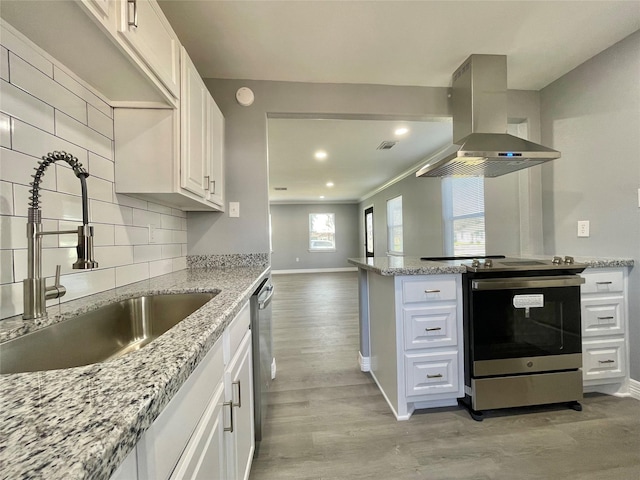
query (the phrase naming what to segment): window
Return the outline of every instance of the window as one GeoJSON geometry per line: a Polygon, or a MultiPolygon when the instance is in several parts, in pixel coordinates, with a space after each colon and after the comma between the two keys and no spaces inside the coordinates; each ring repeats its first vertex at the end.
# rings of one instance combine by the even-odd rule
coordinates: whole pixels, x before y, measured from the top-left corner
{"type": "Polygon", "coordinates": [[[485,228],[484,205],[484,182],[482,177],[473,177],[471,178],[444,178],[442,182],[445,247],[447,255],[481,256],[485,254],[485,228]]]}
{"type": "Polygon", "coordinates": [[[335,251],[335,214],[331,213],[311,213],[309,216],[309,251],[335,251]]]}
{"type": "Polygon", "coordinates": [[[391,254],[403,254],[403,233],[402,196],[399,196],[387,201],[387,221],[388,243],[388,249],[391,254]]]}

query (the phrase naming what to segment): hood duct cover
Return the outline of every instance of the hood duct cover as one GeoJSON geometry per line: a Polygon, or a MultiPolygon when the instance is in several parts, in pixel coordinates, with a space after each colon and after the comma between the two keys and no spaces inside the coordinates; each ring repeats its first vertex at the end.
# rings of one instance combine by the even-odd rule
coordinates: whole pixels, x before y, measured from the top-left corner
{"type": "Polygon", "coordinates": [[[507,129],[507,79],[506,56],[500,55],[471,55],[454,74],[452,84],[453,145],[437,153],[415,175],[419,177],[472,176],[495,177],[543,163],[560,157],[560,152],[506,133],[507,129]]]}

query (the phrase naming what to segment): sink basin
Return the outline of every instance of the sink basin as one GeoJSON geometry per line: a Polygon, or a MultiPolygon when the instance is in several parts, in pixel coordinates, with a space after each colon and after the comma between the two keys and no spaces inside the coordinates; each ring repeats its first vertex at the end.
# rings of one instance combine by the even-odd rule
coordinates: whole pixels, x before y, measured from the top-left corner
{"type": "Polygon", "coordinates": [[[141,296],[110,304],[93,311],[74,317],[0,344],[0,373],[13,373],[60,369],[96,363],[116,358],[141,348],[148,344],[212,299],[217,293],[184,293],[141,296]]]}

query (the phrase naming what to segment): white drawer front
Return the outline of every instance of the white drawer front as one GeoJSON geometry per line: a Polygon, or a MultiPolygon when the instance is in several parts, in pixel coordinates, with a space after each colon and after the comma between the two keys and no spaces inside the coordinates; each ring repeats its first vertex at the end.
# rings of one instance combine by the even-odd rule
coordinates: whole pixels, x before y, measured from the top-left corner
{"type": "Polygon", "coordinates": [[[409,279],[402,280],[403,302],[405,303],[430,302],[435,301],[452,300],[456,300],[456,281],[454,277],[447,278],[435,277],[432,279],[421,279],[417,280],[409,279]]]}
{"type": "Polygon", "coordinates": [[[582,300],[582,326],[583,336],[590,337],[603,335],[624,334],[625,331],[623,307],[623,297],[611,297],[609,298],[599,298],[582,300]]]}
{"type": "Polygon", "coordinates": [[[403,313],[404,317],[404,328],[405,350],[445,346],[457,346],[456,321],[456,315],[457,311],[455,305],[444,305],[442,306],[434,306],[424,307],[417,309],[404,309],[403,313]]]}
{"type": "Polygon", "coordinates": [[[623,275],[623,271],[603,271],[601,272],[593,272],[583,273],[582,275],[585,279],[585,283],[581,287],[581,293],[597,293],[622,292],[624,286],[623,275]]]}
{"type": "Polygon", "coordinates": [[[603,379],[621,377],[626,375],[625,355],[624,340],[588,343],[583,344],[583,378],[585,381],[597,379],[603,379]]]}
{"type": "Polygon", "coordinates": [[[412,396],[430,394],[453,393],[458,392],[458,356],[456,352],[424,355],[405,355],[405,361],[406,383],[406,393],[407,397],[412,396]]]}

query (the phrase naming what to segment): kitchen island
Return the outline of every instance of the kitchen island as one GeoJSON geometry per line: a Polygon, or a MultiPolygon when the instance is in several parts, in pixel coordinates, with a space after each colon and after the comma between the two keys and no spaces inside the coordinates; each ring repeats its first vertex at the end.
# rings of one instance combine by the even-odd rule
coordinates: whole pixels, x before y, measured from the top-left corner
{"type": "MultiPolygon", "coordinates": [[[[466,269],[459,261],[424,261],[417,257],[393,257],[353,258],[348,261],[359,269],[360,349],[359,360],[361,370],[370,372],[398,421],[408,419],[415,409],[455,405],[458,398],[465,396],[464,375],[462,292],[461,278],[466,269]]],[[[628,347],[626,293],[627,268],[633,266],[633,259],[576,258],[576,262],[588,265],[584,275],[588,279],[584,291],[597,283],[598,297],[594,309],[606,309],[607,315],[593,316],[590,303],[582,302],[582,318],[594,318],[599,324],[586,331],[583,321],[583,335],[585,339],[585,387],[591,390],[624,395],[628,390],[628,347]],[[588,342],[595,334],[600,343],[588,342]],[[603,281],[597,281],[602,274],[606,276],[603,281]]]]}
{"type": "Polygon", "coordinates": [[[0,337],[3,341],[110,303],[141,295],[194,292],[218,292],[214,298],[177,325],[142,349],[111,361],[62,370],[0,375],[0,450],[3,478],[92,479],[107,479],[113,474],[211,349],[229,324],[245,306],[262,279],[268,275],[270,268],[263,266],[229,268],[194,268],[168,274],[48,308],[49,317],[38,324],[15,317],[0,321],[0,337]]]}

